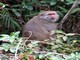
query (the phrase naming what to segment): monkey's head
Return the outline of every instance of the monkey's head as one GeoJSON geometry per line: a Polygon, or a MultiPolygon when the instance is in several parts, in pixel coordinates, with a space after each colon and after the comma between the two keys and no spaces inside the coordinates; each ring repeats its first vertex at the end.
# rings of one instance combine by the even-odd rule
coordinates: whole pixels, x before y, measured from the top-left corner
{"type": "Polygon", "coordinates": [[[53,23],[57,21],[59,18],[59,16],[56,11],[45,11],[39,14],[39,16],[40,18],[45,20],[49,22],[53,22],[53,23]]]}

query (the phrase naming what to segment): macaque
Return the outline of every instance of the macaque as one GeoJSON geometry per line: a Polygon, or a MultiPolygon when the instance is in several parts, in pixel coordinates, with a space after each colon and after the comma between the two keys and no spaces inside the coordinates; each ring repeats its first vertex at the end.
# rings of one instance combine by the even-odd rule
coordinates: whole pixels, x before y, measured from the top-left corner
{"type": "Polygon", "coordinates": [[[57,23],[55,23],[59,19],[59,16],[56,11],[45,11],[40,13],[40,14],[32,18],[31,20],[30,20],[23,26],[23,32],[22,32],[22,35],[23,37],[29,37],[30,40],[39,40],[42,41],[42,40],[49,39],[50,36],[50,32],[51,30],[56,30],[57,29],[57,23]],[[30,35],[31,35],[31,36],[30,35]],[[29,36],[30,36],[30,37],[29,36]]]}

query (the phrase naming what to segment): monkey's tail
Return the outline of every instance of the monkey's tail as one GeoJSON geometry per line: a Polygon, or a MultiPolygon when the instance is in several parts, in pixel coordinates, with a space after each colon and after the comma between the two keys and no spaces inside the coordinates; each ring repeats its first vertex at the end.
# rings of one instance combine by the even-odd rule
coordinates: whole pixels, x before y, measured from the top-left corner
{"type": "Polygon", "coordinates": [[[29,31],[29,38],[28,36],[27,41],[32,35],[32,31],[29,31]]]}

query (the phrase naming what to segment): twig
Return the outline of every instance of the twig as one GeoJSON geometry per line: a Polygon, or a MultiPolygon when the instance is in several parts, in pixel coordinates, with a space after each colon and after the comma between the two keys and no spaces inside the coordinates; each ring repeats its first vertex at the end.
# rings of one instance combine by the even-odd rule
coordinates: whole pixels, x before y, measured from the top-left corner
{"type": "MultiPolygon", "coordinates": [[[[43,44],[52,45],[54,45],[48,42],[42,41],[38,41],[38,44],[43,44]]],[[[37,40],[26,40],[26,42],[30,42],[30,43],[35,41],[37,40]]]]}
{"type": "Polygon", "coordinates": [[[47,52],[43,51],[39,51],[39,53],[35,52],[33,53],[40,54],[46,54],[50,53],[54,55],[58,55],[64,57],[65,59],[66,55],[66,54],[59,53],[55,52],[49,52],[45,51],[47,52]]]}
{"type": "Polygon", "coordinates": [[[72,12],[72,11],[78,4],[78,3],[80,0],[76,0],[70,9],[67,13],[63,18],[60,23],[59,28],[62,29],[62,26],[65,21],[72,12]]]}
{"type": "Polygon", "coordinates": [[[15,60],[17,60],[17,53],[20,45],[22,41],[22,38],[20,38],[19,43],[17,45],[15,55],[15,60]]]}

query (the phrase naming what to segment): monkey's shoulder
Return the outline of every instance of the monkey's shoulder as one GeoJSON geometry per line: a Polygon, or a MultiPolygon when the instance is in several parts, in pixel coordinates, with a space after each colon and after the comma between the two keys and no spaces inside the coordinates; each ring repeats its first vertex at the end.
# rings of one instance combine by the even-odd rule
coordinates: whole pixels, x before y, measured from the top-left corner
{"type": "Polygon", "coordinates": [[[38,16],[34,16],[34,17],[30,19],[30,21],[34,21],[39,20],[38,16]]]}

